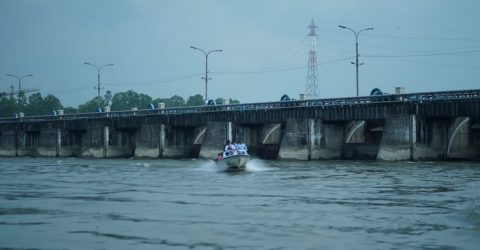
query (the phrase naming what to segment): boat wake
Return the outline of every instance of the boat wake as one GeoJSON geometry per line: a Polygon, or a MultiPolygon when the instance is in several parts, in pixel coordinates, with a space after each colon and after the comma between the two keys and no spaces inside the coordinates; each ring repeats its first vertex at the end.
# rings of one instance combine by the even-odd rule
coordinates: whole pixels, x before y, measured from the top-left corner
{"type": "Polygon", "coordinates": [[[215,162],[211,160],[203,160],[197,165],[196,169],[200,171],[213,172],[217,172],[219,171],[217,167],[215,162]]]}
{"type": "MultiPolygon", "coordinates": [[[[252,158],[247,162],[245,171],[250,172],[271,171],[275,169],[267,165],[267,163],[260,159],[254,158],[252,158]]],[[[226,170],[224,169],[219,167],[214,161],[210,160],[206,160],[199,162],[199,163],[196,168],[196,169],[200,171],[213,172],[221,172],[226,170]]]]}
{"type": "Polygon", "coordinates": [[[270,171],[274,170],[273,169],[272,167],[269,167],[267,163],[260,159],[254,158],[253,158],[248,161],[246,166],[246,170],[251,172],[270,171]]]}

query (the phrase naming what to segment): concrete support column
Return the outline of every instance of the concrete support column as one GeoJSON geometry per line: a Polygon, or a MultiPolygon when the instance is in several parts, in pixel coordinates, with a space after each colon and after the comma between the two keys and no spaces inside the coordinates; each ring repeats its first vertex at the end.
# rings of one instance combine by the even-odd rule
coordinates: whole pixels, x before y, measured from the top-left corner
{"type": "Polygon", "coordinates": [[[60,156],[60,152],[62,143],[62,136],[61,129],[59,128],[57,128],[56,133],[56,157],[59,157],[60,156]]]}
{"type": "Polygon", "coordinates": [[[386,118],[379,150],[377,157],[378,160],[391,161],[398,161],[413,160],[414,156],[416,139],[416,128],[415,115],[400,115],[398,116],[391,116],[386,118]]]}
{"type": "Polygon", "coordinates": [[[109,145],[109,128],[108,126],[104,126],[103,141],[103,158],[107,158],[107,152],[109,145]]]}
{"type": "Polygon", "coordinates": [[[279,152],[278,158],[281,159],[304,160],[309,160],[309,155],[308,142],[307,137],[309,137],[308,130],[308,125],[309,123],[307,119],[287,119],[279,152]]]}
{"type": "Polygon", "coordinates": [[[308,119],[307,128],[307,147],[308,157],[307,155],[308,160],[311,160],[312,158],[312,150],[314,146],[315,138],[315,132],[314,127],[315,123],[314,119],[308,119]]]}
{"type": "Polygon", "coordinates": [[[305,160],[336,159],[340,158],[344,139],[344,123],[335,123],[327,124],[318,119],[288,119],[286,123],[280,148],[278,158],[283,159],[305,160]]]}
{"type": "Polygon", "coordinates": [[[16,136],[15,134],[16,140],[16,151],[15,156],[27,156],[28,154],[28,150],[26,149],[27,141],[27,134],[25,130],[17,129],[16,130],[16,136]]]}
{"type": "Polygon", "coordinates": [[[165,131],[165,126],[164,124],[160,124],[159,139],[159,157],[163,159],[165,147],[165,141],[166,136],[165,131]]]}
{"type": "Polygon", "coordinates": [[[14,133],[14,137],[15,149],[14,148],[15,152],[15,156],[18,156],[19,142],[19,134],[18,129],[16,126],[14,133]]]}
{"type": "Polygon", "coordinates": [[[232,141],[233,137],[232,132],[232,122],[227,122],[226,136],[227,140],[228,140],[232,141]]]}

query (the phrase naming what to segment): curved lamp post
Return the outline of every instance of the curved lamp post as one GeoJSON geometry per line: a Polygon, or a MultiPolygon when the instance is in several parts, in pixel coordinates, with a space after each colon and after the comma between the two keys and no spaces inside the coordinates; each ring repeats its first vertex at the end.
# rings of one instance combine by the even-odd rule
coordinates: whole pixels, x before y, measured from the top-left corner
{"type": "Polygon", "coordinates": [[[103,67],[112,66],[115,64],[107,64],[99,66],[98,65],[87,62],[83,63],[86,65],[89,65],[95,67],[97,70],[97,88],[96,88],[98,92],[98,107],[100,107],[100,92],[101,88],[100,75],[101,70],[103,67]]]}
{"type": "Polygon", "coordinates": [[[350,62],[356,66],[356,92],[357,98],[359,95],[359,65],[363,65],[363,63],[361,63],[359,64],[358,60],[359,56],[358,47],[358,38],[359,34],[363,31],[372,30],[375,28],[367,28],[359,30],[358,32],[350,28],[345,26],[339,25],[338,27],[342,28],[343,29],[347,29],[353,32],[355,36],[356,46],[356,62],[350,62]]]}
{"type": "Polygon", "coordinates": [[[208,52],[206,52],[202,49],[192,46],[190,46],[190,48],[201,51],[204,53],[205,57],[205,77],[202,77],[202,79],[205,79],[205,100],[208,100],[208,79],[209,81],[208,74],[208,55],[213,52],[221,52],[224,50],[212,50],[208,52]]]}
{"type": "Polygon", "coordinates": [[[14,74],[8,74],[5,76],[13,77],[17,79],[18,81],[18,99],[19,111],[20,113],[22,109],[21,104],[20,98],[21,92],[21,80],[26,77],[32,77],[33,75],[34,74],[24,75],[20,77],[14,74]]]}

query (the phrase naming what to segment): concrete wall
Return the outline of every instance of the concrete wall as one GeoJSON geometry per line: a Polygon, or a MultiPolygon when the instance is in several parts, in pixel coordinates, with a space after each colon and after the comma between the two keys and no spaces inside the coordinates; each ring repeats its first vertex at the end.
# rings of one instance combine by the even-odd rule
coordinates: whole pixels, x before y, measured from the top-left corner
{"type": "Polygon", "coordinates": [[[307,145],[308,119],[287,119],[283,133],[283,136],[279,152],[278,158],[281,159],[307,160],[309,160],[309,150],[307,145]]]}
{"type": "Polygon", "coordinates": [[[448,129],[451,123],[450,119],[436,119],[432,120],[422,119],[417,119],[417,141],[414,154],[414,160],[434,160],[445,159],[446,155],[445,154],[446,146],[448,142],[448,129]]]}
{"type": "Polygon", "coordinates": [[[133,157],[136,146],[136,138],[137,130],[132,128],[126,129],[113,129],[108,126],[108,143],[105,143],[106,147],[105,148],[106,152],[105,154],[105,158],[133,157]]]}
{"type": "Polygon", "coordinates": [[[446,155],[447,159],[471,160],[475,160],[480,158],[480,154],[477,147],[473,144],[474,139],[472,137],[472,120],[468,117],[459,117],[454,120],[449,128],[449,138],[446,149],[446,155]]]}
{"type": "Polygon", "coordinates": [[[342,158],[344,159],[359,160],[375,160],[377,157],[380,145],[379,144],[365,143],[347,143],[344,145],[342,158]]]}
{"type": "Polygon", "coordinates": [[[193,143],[195,139],[197,130],[193,127],[169,126],[165,126],[165,144],[163,148],[163,158],[187,158],[196,157],[193,151],[193,143]]]}
{"type": "Polygon", "coordinates": [[[0,132],[0,156],[16,156],[17,152],[16,148],[17,142],[16,132],[14,128],[6,128],[1,131],[0,132]]]}
{"type": "Polygon", "coordinates": [[[232,130],[232,124],[225,122],[209,122],[207,125],[204,139],[199,155],[201,158],[214,159],[218,153],[223,151],[223,147],[227,139],[232,138],[231,132],[232,130]]]}
{"type": "Polygon", "coordinates": [[[58,151],[58,155],[62,157],[78,157],[82,155],[82,146],[85,139],[86,130],[74,130],[60,129],[60,147],[58,151]]]}
{"type": "Polygon", "coordinates": [[[414,147],[416,140],[416,130],[415,115],[402,115],[400,116],[391,116],[386,118],[379,150],[377,157],[378,160],[393,161],[413,160],[414,147]]]}
{"type": "Polygon", "coordinates": [[[61,140],[60,134],[60,130],[55,127],[53,123],[48,123],[47,126],[43,126],[40,128],[39,135],[39,139],[38,146],[36,149],[36,153],[40,156],[52,157],[59,156],[60,138],[61,140]]]}
{"type": "Polygon", "coordinates": [[[342,157],[343,159],[366,160],[374,160],[377,158],[378,152],[380,145],[380,139],[383,132],[384,122],[381,120],[370,120],[368,121],[362,120],[360,121],[356,121],[348,122],[345,128],[345,143],[343,146],[342,157]]]}
{"type": "Polygon", "coordinates": [[[82,144],[80,156],[88,158],[102,158],[106,157],[106,145],[108,145],[109,131],[110,129],[102,123],[97,121],[98,122],[92,122],[86,130],[84,137],[82,139],[82,144]]]}
{"type": "Polygon", "coordinates": [[[279,152],[279,159],[311,160],[330,159],[336,159],[340,158],[344,139],[344,123],[325,123],[317,119],[287,119],[279,152]]]}
{"type": "Polygon", "coordinates": [[[365,120],[361,120],[359,121],[354,121],[348,122],[345,128],[345,143],[365,143],[365,138],[366,122],[365,120]]]}
{"type": "Polygon", "coordinates": [[[162,151],[165,141],[165,125],[161,124],[142,124],[138,133],[136,137],[135,157],[142,158],[158,158],[164,156],[162,151]]]}
{"type": "Polygon", "coordinates": [[[344,129],[345,123],[324,123],[319,120],[315,121],[314,134],[312,134],[314,143],[312,145],[312,155],[311,159],[318,160],[341,159],[342,150],[344,143],[344,129]]]}
{"type": "Polygon", "coordinates": [[[48,120],[28,121],[24,120],[0,122],[0,156],[66,156],[102,158],[116,157],[177,158],[201,157],[211,158],[221,151],[226,138],[243,139],[253,155],[263,158],[279,159],[316,160],[345,158],[355,159],[364,155],[374,156],[380,160],[440,160],[444,159],[467,160],[476,160],[480,158],[480,118],[478,112],[478,101],[462,100],[453,104],[432,102],[428,104],[403,102],[399,104],[389,104],[377,103],[359,105],[314,107],[288,107],[268,109],[210,112],[191,114],[165,114],[155,113],[131,116],[113,116],[97,118],[62,120],[61,116],[48,120]],[[378,154],[374,153],[378,146],[378,154]]]}
{"type": "Polygon", "coordinates": [[[283,124],[279,123],[267,123],[262,126],[261,131],[259,144],[261,148],[259,153],[262,159],[269,159],[273,160],[278,158],[281,143],[282,139],[283,124]]]}

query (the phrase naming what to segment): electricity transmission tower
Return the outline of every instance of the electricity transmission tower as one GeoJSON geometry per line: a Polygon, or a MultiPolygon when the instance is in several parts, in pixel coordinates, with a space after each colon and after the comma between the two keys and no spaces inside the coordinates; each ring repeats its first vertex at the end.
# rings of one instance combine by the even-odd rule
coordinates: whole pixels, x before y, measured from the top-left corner
{"type": "Polygon", "coordinates": [[[316,99],[320,97],[319,85],[318,80],[317,64],[316,51],[316,29],[318,28],[315,24],[312,17],[311,23],[308,27],[310,31],[308,35],[310,38],[310,48],[309,55],[308,68],[306,84],[306,95],[308,99],[316,99]]]}

